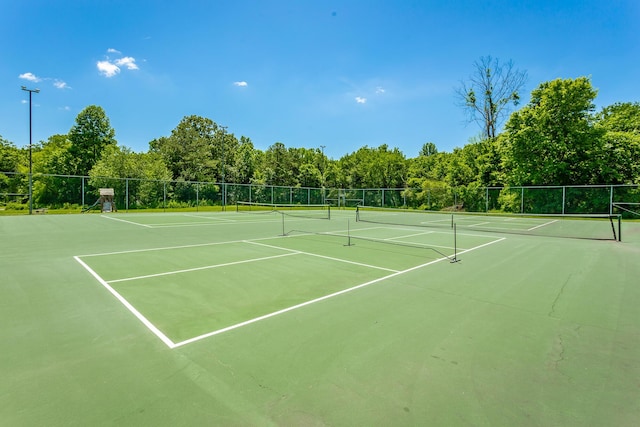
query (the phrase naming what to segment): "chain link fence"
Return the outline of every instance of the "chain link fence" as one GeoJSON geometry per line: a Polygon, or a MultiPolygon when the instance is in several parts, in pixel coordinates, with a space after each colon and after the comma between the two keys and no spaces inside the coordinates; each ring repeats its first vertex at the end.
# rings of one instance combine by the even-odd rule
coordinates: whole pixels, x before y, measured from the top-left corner
{"type": "MultiPolygon", "coordinates": [[[[33,174],[32,189],[34,209],[53,209],[80,210],[95,204],[99,197],[99,188],[113,188],[115,193],[114,201],[118,210],[167,209],[218,207],[223,208],[239,201],[278,204],[330,204],[337,207],[354,207],[358,205],[433,210],[462,210],[472,212],[498,212],[544,214],[609,214],[622,213],[626,216],[634,216],[628,211],[617,211],[616,203],[640,204],[640,185],[531,186],[527,187],[485,187],[474,184],[461,187],[452,187],[440,182],[426,182],[421,188],[361,189],[317,188],[207,182],[146,180],[130,178],[90,177],[62,175],[33,174]]],[[[5,172],[0,174],[0,210],[28,210],[29,194],[29,174],[5,172]]]]}

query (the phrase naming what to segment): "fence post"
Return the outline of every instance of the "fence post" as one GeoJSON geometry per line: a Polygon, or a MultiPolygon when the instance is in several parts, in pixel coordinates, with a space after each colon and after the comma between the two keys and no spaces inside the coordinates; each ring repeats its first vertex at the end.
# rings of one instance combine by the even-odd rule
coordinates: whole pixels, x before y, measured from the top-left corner
{"type": "Polygon", "coordinates": [[[563,190],[562,195],[562,213],[564,216],[565,212],[566,196],[566,186],[563,186],[562,189],[563,190]]]}
{"type": "Polygon", "coordinates": [[[611,185],[610,188],[610,202],[609,211],[609,215],[612,215],[613,213],[613,191],[614,193],[613,185],[611,185]]]}
{"type": "Polygon", "coordinates": [[[487,187],[485,187],[485,213],[488,213],[489,201],[489,188],[487,187]]]}
{"type": "Polygon", "coordinates": [[[126,212],[128,212],[129,204],[129,179],[127,178],[125,178],[125,185],[126,189],[125,194],[126,192],[125,199],[125,208],[126,212]]]}

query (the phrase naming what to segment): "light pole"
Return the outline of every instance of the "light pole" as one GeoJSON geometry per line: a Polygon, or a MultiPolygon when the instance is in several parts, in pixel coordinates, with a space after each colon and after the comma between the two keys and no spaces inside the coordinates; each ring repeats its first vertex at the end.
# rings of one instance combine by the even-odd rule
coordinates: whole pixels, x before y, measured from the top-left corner
{"type": "Polygon", "coordinates": [[[325,170],[326,166],[325,163],[324,150],[326,146],[324,145],[320,145],[322,156],[322,166],[321,177],[322,183],[321,181],[322,187],[322,202],[324,205],[325,201],[325,170]]]}
{"type": "Polygon", "coordinates": [[[226,212],[226,199],[225,176],[225,145],[224,147],[227,126],[219,126],[222,130],[222,139],[221,143],[222,159],[222,171],[221,175],[222,179],[222,210],[226,212]]]}
{"type": "Polygon", "coordinates": [[[32,185],[32,93],[39,93],[40,89],[29,89],[22,85],[21,90],[29,92],[29,214],[31,215],[33,210],[32,185]]]}

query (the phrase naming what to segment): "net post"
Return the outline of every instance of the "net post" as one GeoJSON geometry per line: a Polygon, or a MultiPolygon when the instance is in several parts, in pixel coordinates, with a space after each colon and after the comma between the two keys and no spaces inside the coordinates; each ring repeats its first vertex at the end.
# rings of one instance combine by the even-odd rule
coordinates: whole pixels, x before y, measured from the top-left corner
{"type": "Polygon", "coordinates": [[[454,263],[459,262],[459,259],[457,257],[457,234],[456,225],[457,224],[453,223],[454,245],[454,254],[453,259],[450,260],[450,263],[454,263]]]}
{"type": "Polygon", "coordinates": [[[328,213],[328,218],[330,221],[331,217],[331,206],[327,204],[326,206],[328,213]]]}
{"type": "Polygon", "coordinates": [[[360,221],[359,220],[359,213],[360,205],[356,205],[356,222],[360,221]]]}
{"type": "Polygon", "coordinates": [[[620,213],[618,216],[618,241],[620,242],[622,241],[621,236],[621,230],[622,216],[620,213]]]}
{"type": "Polygon", "coordinates": [[[347,219],[347,244],[344,246],[352,246],[351,242],[350,229],[350,221],[351,220],[347,219]]]}
{"type": "Polygon", "coordinates": [[[286,236],[285,229],[285,215],[282,213],[280,213],[282,220],[282,236],[286,236]]]}

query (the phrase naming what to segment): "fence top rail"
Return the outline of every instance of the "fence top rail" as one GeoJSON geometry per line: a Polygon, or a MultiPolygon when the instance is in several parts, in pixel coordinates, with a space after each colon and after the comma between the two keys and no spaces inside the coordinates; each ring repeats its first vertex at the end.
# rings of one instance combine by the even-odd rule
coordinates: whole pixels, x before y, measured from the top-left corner
{"type": "MultiPolygon", "coordinates": [[[[166,183],[200,184],[234,186],[263,187],[276,189],[303,190],[320,190],[331,191],[335,190],[346,191],[403,191],[410,190],[421,191],[425,189],[421,187],[372,188],[350,188],[328,187],[291,186],[279,185],[247,183],[246,184],[229,182],[205,181],[173,180],[168,180],[148,178],[96,176],[94,177],[79,175],[51,174],[43,173],[33,173],[34,177],[84,178],[89,179],[99,179],[141,181],[166,183]]],[[[640,184],[584,184],[562,185],[544,185],[522,186],[481,186],[477,189],[500,190],[507,188],[514,189],[535,189],[590,188],[640,188],[640,184]]],[[[29,176],[27,172],[0,171],[1,174],[8,175],[20,175],[29,176]]],[[[453,187],[446,184],[443,186],[454,190],[458,187],[453,187]]]]}

